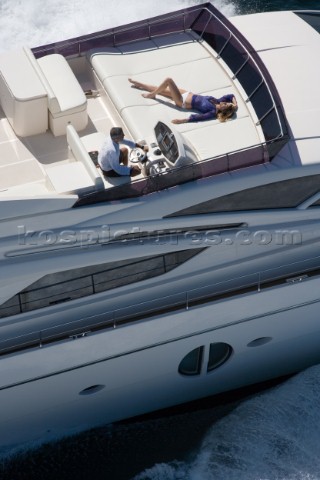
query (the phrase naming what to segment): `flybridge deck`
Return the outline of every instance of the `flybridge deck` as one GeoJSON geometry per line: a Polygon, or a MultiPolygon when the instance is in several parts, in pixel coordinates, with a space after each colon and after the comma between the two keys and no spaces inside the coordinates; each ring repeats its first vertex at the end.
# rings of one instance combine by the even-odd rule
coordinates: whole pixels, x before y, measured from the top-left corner
{"type": "Polygon", "coordinates": [[[78,205],[141,195],[176,185],[183,182],[269,161],[286,141],[286,131],[279,101],[271,79],[256,55],[228,21],[221,17],[210,3],[161,16],[151,21],[144,21],[72,40],[31,50],[26,48],[0,57],[0,98],[2,107],[0,133],[0,198],[64,197],[73,195],[72,204],[78,205]],[[228,93],[235,93],[239,107],[235,118],[223,124],[216,120],[172,126],[171,119],[179,117],[183,118],[191,114],[176,107],[168,100],[142,98],[141,91],[131,88],[128,77],[156,85],[170,75],[180,86],[196,93],[218,97],[228,93]],[[156,149],[150,149],[150,160],[154,166],[161,165],[154,176],[145,172],[135,179],[125,178],[106,180],[92,163],[87,151],[99,149],[105,136],[112,125],[122,125],[126,133],[135,140],[144,139],[149,145],[156,144],[156,149]],[[178,151],[176,158],[170,161],[167,148],[160,143],[165,134],[157,135],[155,128],[160,120],[178,151]],[[94,89],[99,94],[87,99],[84,92],[94,89]],[[159,146],[162,154],[160,159],[153,153],[159,146]]]}

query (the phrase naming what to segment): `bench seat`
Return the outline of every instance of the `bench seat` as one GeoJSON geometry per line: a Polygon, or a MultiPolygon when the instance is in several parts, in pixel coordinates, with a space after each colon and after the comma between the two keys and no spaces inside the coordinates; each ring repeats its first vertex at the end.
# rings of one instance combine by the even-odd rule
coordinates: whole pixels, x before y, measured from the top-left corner
{"type": "MultiPolygon", "coordinates": [[[[199,50],[199,42],[190,34],[182,33],[180,34],[174,34],[151,40],[146,40],[116,47],[100,48],[92,49],[87,52],[87,57],[95,71],[101,82],[108,78],[122,75],[126,77],[158,70],[179,64],[191,62],[200,58],[207,58],[211,55],[205,49],[199,50]]],[[[161,80],[158,75],[158,81],[161,80]]]]}
{"type": "Polygon", "coordinates": [[[75,193],[79,195],[95,191],[95,185],[82,162],[73,162],[55,166],[47,169],[47,173],[55,191],[60,194],[63,193],[75,193]]]}
{"type": "Polygon", "coordinates": [[[49,124],[52,132],[56,136],[65,134],[66,125],[70,123],[73,124],[77,131],[85,128],[88,122],[87,109],[87,101],[84,93],[79,83],[66,60],[61,54],[51,54],[37,60],[39,66],[44,76],[50,87],[48,91],[49,124]]]}
{"type": "Polygon", "coordinates": [[[46,112],[50,129],[55,136],[64,135],[67,124],[72,123],[77,130],[81,130],[85,128],[88,122],[87,105],[86,97],[79,83],[67,61],[61,54],[52,54],[36,59],[31,49],[27,47],[23,47],[23,53],[29,64],[29,69],[33,68],[33,75],[42,85],[46,94],[46,112]]]}
{"type": "Polygon", "coordinates": [[[133,138],[138,139],[145,139],[148,143],[154,141],[154,128],[159,120],[170,126],[173,118],[185,118],[195,112],[176,107],[172,101],[160,95],[155,99],[142,98],[142,91],[131,87],[128,78],[156,86],[167,77],[172,77],[179,87],[193,92],[218,98],[228,93],[232,93],[237,97],[238,107],[236,115],[229,121],[222,123],[217,119],[201,122],[196,122],[174,125],[175,130],[180,133],[183,140],[196,154],[197,158],[201,160],[261,143],[264,139],[261,129],[255,125],[256,120],[253,110],[245,101],[241,87],[233,81],[226,66],[203,40],[197,38],[193,32],[186,32],[133,43],[112,48],[92,50],[87,55],[95,72],[133,138]]]}
{"type": "Polygon", "coordinates": [[[217,90],[231,91],[232,83],[226,76],[222,69],[213,64],[212,59],[208,58],[196,60],[191,63],[185,63],[156,70],[138,74],[125,76],[112,76],[107,78],[103,81],[103,85],[110,96],[113,100],[116,107],[120,114],[125,107],[132,106],[149,106],[159,104],[159,101],[166,101],[166,98],[159,95],[156,99],[147,99],[142,96],[143,91],[131,87],[131,85],[128,80],[128,76],[132,76],[134,80],[140,81],[147,84],[156,85],[167,77],[173,78],[178,85],[187,90],[203,94],[217,90]],[[206,72],[206,75],[195,75],[194,71],[206,72]],[[119,90],[123,93],[121,95],[117,94],[119,90]]]}
{"type": "MultiPolygon", "coordinates": [[[[122,117],[127,125],[131,125],[131,132],[134,138],[144,138],[149,141],[154,135],[154,128],[158,120],[162,121],[170,125],[172,118],[186,118],[192,113],[198,113],[194,110],[189,110],[187,113],[184,109],[177,107],[170,101],[165,99],[146,105],[130,106],[122,109],[122,117]]],[[[174,126],[176,130],[183,134],[187,134],[187,132],[201,129],[208,125],[213,126],[220,123],[218,119],[214,119],[206,122],[194,122],[186,123],[174,126]]],[[[249,117],[248,110],[243,100],[239,96],[238,103],[238,110],[236,114],[236,118],[240,118],[249,117]]],[[[214,91],[218,99],[223,95],[223,90],[214,91]]],[[[228,89],[228,93],[237,93],[233,86],[228,89]]],[[[210,92],[203,93],[210,95],[210,92]]]]}
{"type": "Polygon", "coordinates": [[[43,133],[48,129],[48,125],[55,136],[64,135],[67,124],[72,123],[77,131],[85,128],[88,121],[86,97],[78,81],[65,58],[59,54],[48,55],[37,60],[30,48],[25,47],[16,51],[1,55],[0,68],[0,103],[10,123],[16,134],[23,137],[43,133]]]}
{"type": "Polygon", "coordinates": [[[16,135],[24,137],[45,132],[48,128],[48,118],[47,95],[46,89],[28,59],[24,51],[21,49],[16,51],[8,53],[2,53],[0,61],[0,104],[6,116],[16,135]]]}
{"type": "Polygon", "coordinates": [[[70,161],[66,163],[59,163],[48,166],[46,172],[55,192],[61,194],[76,194],[79,196],[104,189],[104,183],[99,173],[93,164],[89,155],[79,137],[73,125],[68,124],[66,131],[68,147],[70,152],[70,161]]]}

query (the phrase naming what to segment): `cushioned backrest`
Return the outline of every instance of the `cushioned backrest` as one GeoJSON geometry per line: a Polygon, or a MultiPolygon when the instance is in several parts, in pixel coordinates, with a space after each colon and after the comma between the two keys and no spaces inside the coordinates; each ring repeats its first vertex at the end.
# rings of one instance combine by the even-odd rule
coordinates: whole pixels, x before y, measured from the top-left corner
{"type": "Polygon", "coordinates": [[[60,111],[60,107],[59,104],[51,87],[39,64],[32,51],[29,47],[23,47],[23,49],[33,67],[42,83],[47,93],[48,97],[48,106],[50,110],[52,109],[56,111],[60,111]]]}
{"type": "Polygon", "coordinates": [[[66,59],[61,54],[52,54],[39,58],[37,61],[54,94],[54,98],[50,98],[49,109],[52,114],[58,113],[73,109],[80,106],[85,106],[87,102],[86,97],[79,83],[66,59]]]}
{"type": "Polygon", "coordinates": [[[103,181],[99,173],[93,163],[89,155],[76,131],[73,126],[69,124],[66,129],[67,139],[68,144],[73,154],[77,161],[82,162],[90,176],[92,180],[98,189],[103,189],[104,185],[103,181]]]}
{"type": "Polygon", "coordinates": [[[37,60],[30,48],[24,46],[24,51],[46,90],[48,97],[48,108],[52,114],[57,114],[64,111],[71,110],[82,105],[85,106],[87,102],[85,95],[80,85],[66,59],[61,54],[52,54],[42,57],[37,60]]]}

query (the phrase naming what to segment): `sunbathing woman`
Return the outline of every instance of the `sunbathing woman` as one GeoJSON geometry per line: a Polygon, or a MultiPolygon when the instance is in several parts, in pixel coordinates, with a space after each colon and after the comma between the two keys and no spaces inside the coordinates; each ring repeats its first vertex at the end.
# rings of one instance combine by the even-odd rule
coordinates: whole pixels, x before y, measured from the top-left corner
{"type": "Polygon", "coordinates": [[[170,78],[165,79],[158,87],[142,83],[129,78],[129,81],[132,85],[132,87],[147,91],[148,93],[141,94],[143,97],[153,99],[155,98],[157,94],[164,96],[173,100],[178,107],[197,110],[202,113],[196,114],[191,114],[189,118],[172,120],[172,123],[177,124],[207,120],[216,118],[220,121],[223,122],[232,117],[237,109],[237,102],[235,96],[232,94],[227,94],[220,98],[216,98],[211,96],[198,95],[186,90],[178,88],[174,81],[170,78]]]}

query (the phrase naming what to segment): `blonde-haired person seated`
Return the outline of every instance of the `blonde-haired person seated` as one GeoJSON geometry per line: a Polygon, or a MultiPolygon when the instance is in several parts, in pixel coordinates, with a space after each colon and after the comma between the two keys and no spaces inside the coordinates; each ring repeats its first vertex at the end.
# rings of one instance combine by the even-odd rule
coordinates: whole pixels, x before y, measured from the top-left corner
{"type": "Polygon", "coordinates": [[[232,117],[237,109],[237,102],[235,96],[232,94],[227,94],[218,99],[212,96],[198,95],[186,90],[177,87],[172,78],[166,78],[158,87],[151,85],[142,83],[129,78],[129,81],[133,87],[150,92],[142,94],[142,97],[154,99],[157,94],[164,96],[173,100],[177,106],[182,108],[198,110],[200,114],[191,114],[188,118],[182,119],[173,119],[171,123],[178,124],[190,122],[195,122],[213,119],[217,118],[220,122],[224,122],[232,117]]]}

